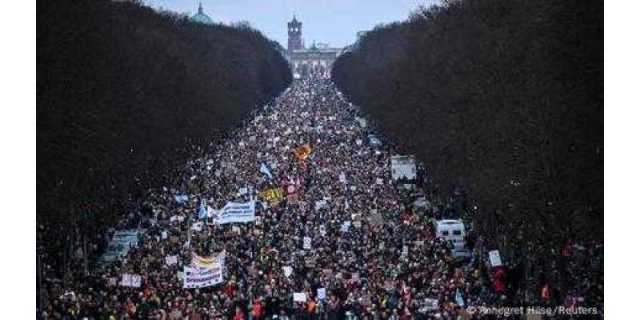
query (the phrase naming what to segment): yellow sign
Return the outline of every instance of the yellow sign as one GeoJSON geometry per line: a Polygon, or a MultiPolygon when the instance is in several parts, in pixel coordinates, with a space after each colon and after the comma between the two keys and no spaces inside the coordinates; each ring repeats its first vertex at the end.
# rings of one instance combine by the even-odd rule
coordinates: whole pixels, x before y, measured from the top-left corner
{"type": "Polygon", "coordinates": [[[260,195],[262,198],[272,204],[277,203],[279,203],[283,198],[283,192],[281,188],[274,188],[268,189],[266,190],[261,192],[260,195]]]}

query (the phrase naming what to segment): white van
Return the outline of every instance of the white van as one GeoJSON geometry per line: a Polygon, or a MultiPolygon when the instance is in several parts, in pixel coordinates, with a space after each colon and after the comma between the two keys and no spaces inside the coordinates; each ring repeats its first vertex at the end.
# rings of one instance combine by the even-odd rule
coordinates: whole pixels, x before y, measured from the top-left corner
{"type": "Polygon", "coordinates": [[[391,166],[392,180],[396,181],[402,178],[405,178],[409,180],[416,180],[416,164],[415,157],[411,155],[407,156],[403,155],[393,155],[391,158],[391,166]]]}
{"type": "Polygon", "coordinates": [[[463,249],[465,246],[464,242],[465,232],[465,228],[463,222],[460,220],[440,220],[435,222],[436,235],[438,238],[442,238],[446,240],[451,241],[454,245],[454,250],[463,249]]]}

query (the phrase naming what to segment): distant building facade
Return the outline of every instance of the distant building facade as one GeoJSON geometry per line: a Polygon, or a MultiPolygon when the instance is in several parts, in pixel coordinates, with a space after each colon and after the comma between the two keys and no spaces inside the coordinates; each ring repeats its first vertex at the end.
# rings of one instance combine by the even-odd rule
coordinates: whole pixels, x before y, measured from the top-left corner
{"type": "Polygon", "coordinates": [[[302,23],[296,19],[295,14],[291,22],[287,22],[288,32],[288,43],[286,55],[295,77],[303,77],[313,71],[326,73],[330,72],[333,63],[343,50],[340,48],[331,48],[325,44],[318,44],[314,43],[310,48],[305,48],[304,40],[302,36],[302,23]]]}

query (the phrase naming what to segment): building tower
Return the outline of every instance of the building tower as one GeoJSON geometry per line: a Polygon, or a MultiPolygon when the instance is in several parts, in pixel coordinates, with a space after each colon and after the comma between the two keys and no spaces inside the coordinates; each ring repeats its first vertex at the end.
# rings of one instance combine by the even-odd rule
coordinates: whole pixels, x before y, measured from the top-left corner
{"type": "Polygon", "coordinates": [[[301,30],[302,24],[299,20],[298,22],[294,14],[293,20],[288,23],[288,52],[290,53],[294,50],[304,49],[302,42],[302,34],[301,30]]]}
{"type": "Polygon", "coordinates": [[[204,12],[201,1],[198,7],[198,13],[191,17],[191,20],[198,23],[207,24],[213,24],[213,20],[206,14],[204,12]]]}

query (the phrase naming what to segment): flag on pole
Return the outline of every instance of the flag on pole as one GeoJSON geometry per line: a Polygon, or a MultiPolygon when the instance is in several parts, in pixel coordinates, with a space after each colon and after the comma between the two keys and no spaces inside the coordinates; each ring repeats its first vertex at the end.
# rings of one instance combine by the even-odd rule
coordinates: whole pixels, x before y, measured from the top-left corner
{"type": "Polygon", "coordinates": [[[206,219],[208,216],[209,211],[207,209],[206,202],[207,201],[203,200],[201,201],[201,205],[198,212],[198,218],[201,219],[206,219]]]}
{"type": "Polygon", "coordinates": [[[462,294],[459,289],[456,289],[456,293],[455,298],[457,304],[462,307],[465,307],[464,299],[462,294]]]}
{"type": "Polygon", "coordinates": [[[297,148],[293,151],[299,161],[303,161],[307,159],[311,153],[312,153],[313,149],[310,144],[306,144],[297,148]]]}
{"type": "Polygon", "coordinates": [[[273,178],[272,174],[268,166],[263,162],[262,162],[260,166],[259,171],[260,172],[267,176],[271,181],[273,178]]]}
{"type": "Polygon", "coordinates": [[[207,214],[208,218],[217,218],[219,211],[209,206],[207,206],[207,214]]]}
{"type": "Polygon", "coordinates": [[[541,297],[546,301],[550,299],[550,297],[551,297],[549,284],[545,284],[541,290],[541,297]]]}
{"type": "Polygon", "coordinates": [[[192,228],[190,227],[187,232],[187,241],[183,246],[183,247],[190,248],[191,238],[192,228]]]}
{"type": "Polygon", "coordinates": [[[223,251],[218,254],[214,256],[201,256],[193,252],[192,253],[191,267],[206,268],[208,269],[216,267],[221,267],[224,265],[226,252],[223,251]]]}
{"type": "Polygon", "coordinates": [[[180,205],[182,205],[188,202],[188,195],[184,194],[178,194],[173,196],[176,202],[180,205]]]}

